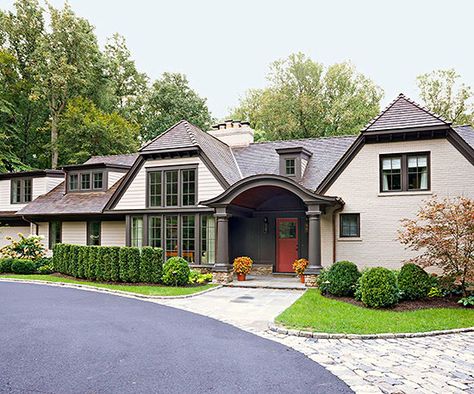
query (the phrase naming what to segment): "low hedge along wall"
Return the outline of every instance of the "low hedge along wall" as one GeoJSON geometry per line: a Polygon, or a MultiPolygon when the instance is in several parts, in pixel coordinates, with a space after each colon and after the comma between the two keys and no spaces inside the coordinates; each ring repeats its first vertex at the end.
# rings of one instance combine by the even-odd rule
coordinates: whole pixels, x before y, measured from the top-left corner
{"type": "Polygon", "coordinates": [[[158,283],[161,281],[163,261],[163,254],[161,248],[144,247],[140,249],[132,247],[85,246],[65,244],[56,244],[53,249],[53,267],[55,271],[63,274],[81,278],[100,281],[158,283]]]}

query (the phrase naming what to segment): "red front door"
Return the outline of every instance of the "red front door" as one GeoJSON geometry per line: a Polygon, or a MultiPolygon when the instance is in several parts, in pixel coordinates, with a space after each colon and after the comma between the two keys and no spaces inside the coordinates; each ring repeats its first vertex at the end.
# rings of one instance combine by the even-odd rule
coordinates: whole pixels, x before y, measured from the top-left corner
{"type": "Polygon", "coordinates": [[[293,272],[292,264],[298,257],[298,218],[276,218],[276,240],[277,246],[276,255],[276,266],[277,272],[293,272]]]}

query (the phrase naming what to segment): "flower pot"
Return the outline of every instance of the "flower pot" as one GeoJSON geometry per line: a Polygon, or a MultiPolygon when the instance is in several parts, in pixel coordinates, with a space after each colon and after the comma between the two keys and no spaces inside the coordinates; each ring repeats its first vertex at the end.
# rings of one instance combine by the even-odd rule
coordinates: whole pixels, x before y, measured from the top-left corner
{"type": "Polygon", "coordinates": [[[245,281],[246,279],[246,274],[244,274],[238,273],[237,276],[237,280],[240,281],[245,281]]]}
{"type": "Polygon", "coordinates": [[[305,281],[305,277],[302,273],[302,275],[300,275],[300,279],[301,283],[303,283],[304,285],[305,281]]]}

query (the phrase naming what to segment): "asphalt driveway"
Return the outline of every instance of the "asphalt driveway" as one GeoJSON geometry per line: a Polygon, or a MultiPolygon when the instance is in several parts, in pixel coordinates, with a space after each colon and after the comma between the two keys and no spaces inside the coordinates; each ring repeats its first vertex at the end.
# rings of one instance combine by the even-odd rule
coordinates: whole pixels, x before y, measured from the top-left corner
{"type": "Polygon", "coordinates": [[[111,392],[116,393],[143,392],[186,393],[279,392],[346,393],[351,392],[347,385],[316,363],[290,348],[243,331],[229,325],[203,316],[157,304],[87,291],[30,284],[0,283],[0,392],[95,393],[111,392]]]}

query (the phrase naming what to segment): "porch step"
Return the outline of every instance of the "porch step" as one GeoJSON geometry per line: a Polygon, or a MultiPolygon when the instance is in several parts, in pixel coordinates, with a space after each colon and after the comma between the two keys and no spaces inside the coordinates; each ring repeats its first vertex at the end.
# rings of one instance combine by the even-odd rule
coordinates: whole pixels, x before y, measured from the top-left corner
{"type": "Polygon", "coordinates": [[[233,282],[222,285],[226,287],[245,288],[259,288],[268,289],[291,290],[306,290],[305,285],[298,280],[295,276],[273,276],[247,276],[247,279],[244,281],[238,281],[235,277],[233,282]]]}

